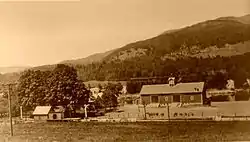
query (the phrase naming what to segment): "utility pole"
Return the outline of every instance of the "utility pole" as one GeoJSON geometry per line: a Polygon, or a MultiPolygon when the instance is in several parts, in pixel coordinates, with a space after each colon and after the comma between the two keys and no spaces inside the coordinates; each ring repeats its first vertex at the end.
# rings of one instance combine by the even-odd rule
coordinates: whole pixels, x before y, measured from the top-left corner
{"type": "Polygon", "coordinates": [[[7,90],[8,100],[8,112],[9,116],[10,128],[10,136],[13,136],[13,130],[12,117],[12,113],[11,98],[12,94],[11,93],[12,85],[16,85],[18,83],[16,82],[14,83],[8,83],[6,84],[0,83],[0,86],[4,88],[4,90],[7,90]],[[6,86],[7,88],[8,89],[5,88],[6,86]]]}
{"type": "Polygon", "coordinates": [[[11,90],[11,84],[7,84],[8,86],[8,102],[9,106],[8,104],[9,108],[9,114],[10,128],[10,135],[13,136],[13,129],[12,120],[12,116],[11,103],[11,93],[10,88],[11,90]]]}

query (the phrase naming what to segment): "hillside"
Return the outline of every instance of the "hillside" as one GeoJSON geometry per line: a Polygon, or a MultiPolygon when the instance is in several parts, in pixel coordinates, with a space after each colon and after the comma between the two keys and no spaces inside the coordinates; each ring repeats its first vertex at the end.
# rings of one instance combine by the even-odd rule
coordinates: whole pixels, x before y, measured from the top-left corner
{"type": "Polygon", "coordinates": [[[105,57],[112,53],[114,50],[112,50],[102,53],[97,53],[89,56],[85,58],[82,58],[74,60],[68,60],[60,62],[60,63],[65,64],[88,64],[102,61],[105,57]]]}
{"type": "MultiPolygon", "coordinates": [[[[129,59],[135,57],[146,56],[150,56],[164,58],[178,58],[180,57],[199,54],[201,57],[200,51],[208,53],[213,50],[207,50],[207,48],[218,50],[219,49],[226,50],[230,51],[232,46],[239,43],[243,44],[236,48],[240,48],[246,45],[244,43],[250,40],[250,14],[242,17],[220,18],[214,20],[210,20],[177,30],[169,31],[165,32],[165,33],[153,38],[129,44],[115,51],[105,58],[105,60],[124,60],[129,59]]],[[[243,50],[239,49],[242,54],[249,52],[250,50],[248,47],[243,50]]],[[[234,55],[234,53],[229,53],[222,56],[230,56],[234,55]]]]}
{"type": "MultiPolygon", "coordinates": [[[[232,78],[236,80],[240,80],[238,84],[242,84],[246,77],[250,77],[250,66],[246,61],[250,59],[250,15],[239,17],[223,17],[198,23],[190,26],[179,29],[169,30],[153,38],[129,44],[125,46],[108,52],[95,54],[88,57],[76,60],[71,60],[60,62],[62,63],[69,64],[73,66],[77,69],[79,77],[84,81],[96,80],[100,81],[109,80],[128,80],[132,77],[166,76],[172,73],[182,78],[182,81],[210,81],[220,77],[216,76],[219,75],[223,81],[227,78],[232,78]]],[[[53,69],[54,65],[46,65],[33,68],[33,69],[46,70],[53,69]]]]}
{"type": "Polygon", "coordinates": [[[223,17],[216,19],[219,20],[232,20],[240,22],[246,24],[250,24],[250,14],[240,17],[232,17],[234,16],[228,17],[223,17]]]}
{"type": "Polygon", "coordinates": [[[11,66],[13,67],[0,67],[0,74],[10,73],[23,71],[24,70],[29,68],[31,67],[25,67],[19,66],[21,67],[15,66],[11,66]]]}

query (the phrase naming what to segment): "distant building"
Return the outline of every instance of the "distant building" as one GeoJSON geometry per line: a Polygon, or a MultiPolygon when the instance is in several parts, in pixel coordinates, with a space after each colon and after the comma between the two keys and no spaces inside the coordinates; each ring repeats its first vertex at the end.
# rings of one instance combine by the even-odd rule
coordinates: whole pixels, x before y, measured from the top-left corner
{"type": "Polygon", "coordinates": [[[236,100],[235,99],[235,97],[236,91],[228,89],[223,89],[225,90],[207,90],[206,93],[207,98],[209,98],[219,96],[227,96],[227,100],[232,101],[236,100]]]}
{"type": "Polygon", "coordinates": [[[90,90],[92,94],[92,95],[95,99],[99,96],[100,97],[102,97],[103,93],[103,90],[100,90],[100,88],[96,87],[92,88],[90,90]]]}
{"type": "Polygon", "coordinates": [[[127,86],[125,85],[123,85],[123,87],[121,91],[122,94],[127,94],[127,86]]]}
{"type": "Polygon", "coordinates": [[[204,83],[205,82],[197,82],[183,83],[179,83],[175,84],[175,78],[169,78],[169,84],[147,85],[143,85],[143,86],[140,93],[141,101],[143,103],[150,104],[154,104],[158,103],[159,104],[174,103],[178,103],[182,104],[187,103],[195,103],[202,104],[203,102],[203,96],[205,96],[204,83]]]}
{"type": "Polygon", "coordinates": [[[228,80],[227,81],[226,88],[232,90],[234,90],[235,89],[234,80],[230,79],[228,80]]]}
{"type": "Polygon", "coordinates": [[[40,121],[55,120],[60,120],[64,119],[65,108],[61,106],[57,106],[53,108],[50,106],[37,106],[34,111],[33,114],[35,122],[36,121],[40,121]]]}

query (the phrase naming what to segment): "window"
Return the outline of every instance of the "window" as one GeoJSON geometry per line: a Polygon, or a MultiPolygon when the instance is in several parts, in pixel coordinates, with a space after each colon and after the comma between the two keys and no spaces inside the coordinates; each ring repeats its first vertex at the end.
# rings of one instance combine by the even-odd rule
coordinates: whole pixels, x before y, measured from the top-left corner
{"type": "Polygon", "coordinates": [[[169,99],[166,95],[165,100],[167,103],[169,100],[169,99]]]}
{"type": "Polygon", "coordinates": [[[55,114],[53,114],[53,119],[57,119],[57,115],[55,114]]]}
{"type": "Polygon", "coordinates": [[[158,96],[151,96],[151,102],[154,103],[158,103],[158,96]]]}
{"type": "Polygon", "coordinates": [[[194,101],[194,96],[190,96],[190,100],[193,101],[194,101]]]}

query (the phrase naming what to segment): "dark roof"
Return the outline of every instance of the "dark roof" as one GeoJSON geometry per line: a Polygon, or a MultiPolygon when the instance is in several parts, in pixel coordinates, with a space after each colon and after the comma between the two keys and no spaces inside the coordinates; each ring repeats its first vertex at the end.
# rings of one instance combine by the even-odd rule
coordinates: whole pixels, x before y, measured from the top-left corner
{"type": "Polygon", "coordinates": [[[199,93],[203,92],[204,86],[204,82],[192,82],[190,83],[179,83],[173,86],[171,86],[168,84],[150,85],[143,85],[142,89],[141,90],[140,95],[160,94],[169,94],[186,93],[199,93]]]}
{"type": "Polygon", "coordinates": [[[62,106],[55,106],[53,109],[54,112],[61,112],[59,113],[64,112],[65,112],[65,108],[62,106]]]}

